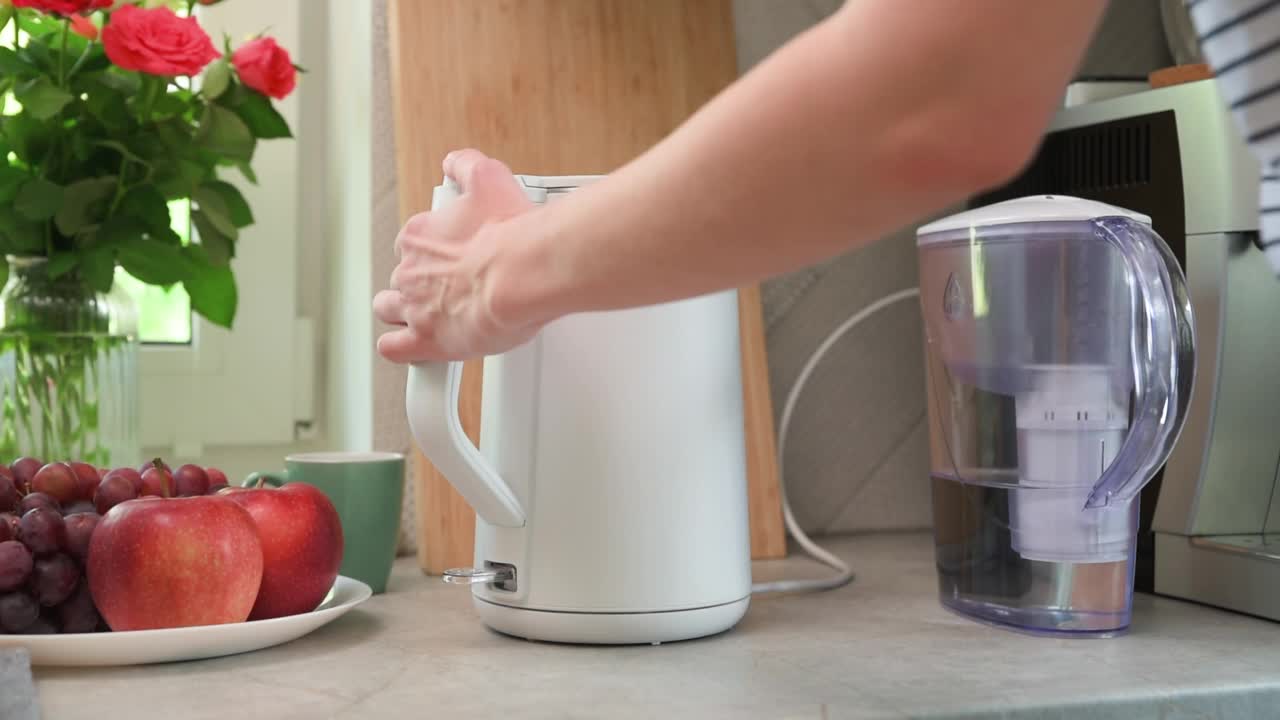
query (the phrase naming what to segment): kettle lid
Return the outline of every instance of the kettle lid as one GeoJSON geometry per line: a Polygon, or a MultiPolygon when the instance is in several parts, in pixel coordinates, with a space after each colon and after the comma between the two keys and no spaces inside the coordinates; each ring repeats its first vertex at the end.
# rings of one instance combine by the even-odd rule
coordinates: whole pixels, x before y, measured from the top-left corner
{"type": "Polygon", "coordinates": [[[1046,222],[1082,222],[1104,217],[1122,217],[1150,226],[1152,221],[1147,215],[1098,201],[1063,195],[1033,195],[992,204],[951,215],[921,226],[917,231],[918,244],[926,244],[933,241],[954,238],[956,231],[962,231],[967,235],[969,231],[977,228],[1014,224],[1046,222]]]}

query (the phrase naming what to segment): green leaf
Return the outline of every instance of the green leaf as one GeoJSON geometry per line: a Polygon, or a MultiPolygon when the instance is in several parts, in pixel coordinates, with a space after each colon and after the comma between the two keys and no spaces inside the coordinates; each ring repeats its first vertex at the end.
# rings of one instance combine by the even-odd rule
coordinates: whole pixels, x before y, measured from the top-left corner
{"type": "MultiPolygon", "coordinates": [[[[18,76],[31,75],[37,73],[38,69],[23,61],[15,51],[8,47],[0,47],[0,76],[18,76]]],[[[0,6],[0,17],[7,8],[0,6]]]]}
{"type": "Polygon", "coordinates": [[[151,169],[152,164],[129,149],[127,146],[120,142],[112,140],[102,140],[94,143],[97,146],[104,147],[115,151],[131,162],[135,163],[151,169]]]}
{"type": "Polygon", "coordinates": [[[242,86],[237,86],[236,91],[227,98],[227,104],[244,123],[256,138],[263,139],[286,138],[292,137],[287,121],[277,112],[268,98],[257,92],[242,86]]]}
{"type": "Polygon", "coordinates": [[[194,212],[203,214],[206,220],[220,233],[233,239],[237,238],[238,234],[237,226],[231,221],[229,209],[219,194],[209,189],[205,185],[197,189],[193,198],[198,206],[194,212]]]}
{"type": "Polygon", "coordinates": [[[47,120],[58,114],[73,98],[71,94],[53,84],[47,77],[41,76],[17,86],[15,90],[15,98],[22,103],[24,110],[37,120],[47,120]]]}
{"type": "Polygon", "coordinates": [[[152,108],[151,113],[152,119],[166,119],[182,115],[188,109],[189,104],[175,94],[168,94],[167,93],[159,96],[152,108]]]}
{"type": "Polygon", "coordinates": [[[126,108],[123,95],[103,84],[89,85],[86,91],[87,97],[85,102],[90,114],[100,122],[106,129],[114,131],[127,131],[130,127],[133,120],[126,108]]]}
{"type": "Polygon", "coordinates": [[[238,189],[233,185],[224,181],[214,180],[202,185],[196,196],[197,202],[201,202],[201,196],[211,193],[220,197],[227,211],[227,215],[231,222],[239,229],[254,224],[254,218],[247,202],[238,189]]]}
{"type": "Polygon", "coordinates": [[[44,225],[39,223],[28,220],[19,213],[13,212],[0,212],[0,238],[4,238],[6,251],[15,254],[43,253],[45,249],[44,225]]]}
{"type": "Polygon", "coordinates": [[[65,274],[75,267],[79,259],[77,254],[69,252],[60,252],[54,254],[49,260],[46,266],[46,271],[51,278],[56,278],[65,274]]]}
{"type": "Polygon", "coordinates": [[[202,94],[209,99],[215,99],[224,93],[230,85],[231,75],[229,63],[223,59],[209,65],[202,78],[202,94]]]}
{"type": "Polygon", "coordinates": [[[7,283],[9,275],[9,268],[7,262],[0,262],[0,289],[3,289],[7,283]]]}
{"type": "Polygon", "coordinates": [[[207,177],[212,175],[213,170],[198,162],[178,157],[170,166],[161,168],[157,173],[154,179],[155,187],[168,199],[189,198],[194,192],[196,187],[207,177]]]}
{"type": "Polygon", "coordinates": [[[219,266],[201,262],[201,248],[192,246],[192,275],[182,282],[190,298],[192,309],[216,325],[230,329],[237,311],[238,295],[234,275],[229,266],[219,266]]]}
{"type": "Polygon", "coordinates": [[[223,156],[233,161],[249,161],[252,157],[255,142],[254,137],[249,128],[236,114],[216,104],[211,104],[206,107],[195,140],[200,146],[218,155],[223,156]]]}
{"type": "Polygon", "coordinates": [[[167,201],[157,188],[151,185],[138,185],[128,191],[121,200],[117,210],[119,214],[132,218],[138,221],[140,227],[150,234],[154,234],[170,229],[171,219],[167,201]]]}
{"type": "Polygon", "coordinates": [[[256,174],[247,162],[241,162],[236,164],[237,166],[243,176],[252,184],[256,185],[258,181],[256,174]]]}
{"type": "Polygon", "coordinates": [[[109,70],[96,78],[104,85],[126,96],[136,95],[141,90],[141,81],[138,74],[109,70]]]}
{"type": "Polygon", "coordinates": [[[99,292],[105,293],[110,291],[114,280],[115,262],[113,248],[100,245],[91,248],[80,256],[80,274],[93,288],[99,292]]]}
{"type": "Polygon", "coordinates": [[[49,123],[36,121],[25,113],[3,117],[3,133],[11,144],[13,152],[23,161],[30,165],[34,165],[44,160],[49,148],[52,129],[49,123]]]}
{"type": "Polygon", "coordinates": [[[118,252],[120,263],[129,274],[145,283],[155,285],[168,285],[184,280],[189,274],[189,264],[179,248],[145,237],[137,237],[120,245],[118,252]]]}
{"type": "Polygon", "coordinates": [[[95,245],[113,247],[118,247],[146,234],[148,230],[141,221],[130,215],[117,212],[107,219],[97,230],[94,241],[95,245]]]}
{"type": "Polygon", "coordinates": [[[95,177],[78,181],[66,186],[63,192],[62,203],[55,216],[55,222],[59,231],[66,236],[73,236],[87,225],[93,224],[93,219],[105,210],[104,206],[116,191],[118,179],[114,176],[95,177]]]}
{"type": "Polygon", "coordinates": [[[200,246],[204,249],[209,263],[218,266],[227,266],[234,255],[235,251],[233,238],[222,233],[212,224],[206,214],[202,210],[197,210],[192,213],[192,219],[200,246]]]}
{"type": "Polygon", "coordinates": [[[28,219],[36,222],[47,220],[54,216],[62,202],[63,188],[47,180],[37,178],[26,181],[20,188],[15,199],[14,208],[22,215],[28,219]]]}
{"type": "MultiPolygon", "coordinates": [[[[23,183],[31,177],[28,173],[19,168],[7,165],[0,165],[0,205],[6,205],[14,199],[23,183]]],[[[7,264],[0,261],[0,265],[7,264]]]]}

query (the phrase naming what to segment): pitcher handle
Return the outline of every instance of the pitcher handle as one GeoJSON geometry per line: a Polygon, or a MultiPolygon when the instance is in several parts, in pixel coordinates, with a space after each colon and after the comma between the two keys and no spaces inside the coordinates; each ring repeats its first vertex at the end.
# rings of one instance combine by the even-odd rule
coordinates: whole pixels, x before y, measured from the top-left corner
{"type": "Polygon", "coordinates": [[[522,527],[526,521],[525,512],[509,486],[469,439],[463,430],[458,410],[463,364],[458,362],[414,364],[409,368],[406,395],[407,416],[413,437],[429,460],[468,502],[480,518],[491,525],[506,527],[522,527]]]}
{"type": "Polygon", "coordinates": [[[1095,219],[1097,237],[1112,244],[1123,256],[1130,282],[1132,329],[1131,349],[1134,374],[1134,413],[1130,430],[1110,466],[1102,474],[1085,504],[1091,509],[1132,500],[1167,459],[1180,434],[1191,397],[1196,368],[1193,317],[1184,274],[1166,243],[1146,225],[1122,217],[1095,219]]]}

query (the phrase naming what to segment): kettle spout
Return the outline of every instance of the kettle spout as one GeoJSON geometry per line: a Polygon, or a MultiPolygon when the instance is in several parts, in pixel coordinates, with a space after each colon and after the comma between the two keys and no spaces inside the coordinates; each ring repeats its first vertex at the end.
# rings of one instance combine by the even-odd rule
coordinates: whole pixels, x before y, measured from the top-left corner
{"type": "Polygon", "coordinates": [[[426,457],[460,493],[483,520],[491,525],[503,527],[523,527],[527,515],[510,487],[478,450],[463,431],[458,411],[462,363],[419,363],[409,368],[406,392],[406,411],[412,435],[426,457]]]}

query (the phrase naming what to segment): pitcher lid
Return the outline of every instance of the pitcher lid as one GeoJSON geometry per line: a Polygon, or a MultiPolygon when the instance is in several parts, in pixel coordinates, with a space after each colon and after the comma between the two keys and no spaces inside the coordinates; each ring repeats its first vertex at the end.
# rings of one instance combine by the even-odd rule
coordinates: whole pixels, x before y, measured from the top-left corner
{"type": "Polygon", "coordinates": [[[917,230],[918,245],[945,238],[939,236],[954,237],[956,231],[963,231],[966,235],[971,229],[1003,225],[1046,222],[1082,222],[1104,217],[1123,217],[1150,226],[1151,218],[1144,214],[1098,201],[1063,195],[1033,195],[992,204],[951,215],[922,226],[917,230]]]}

